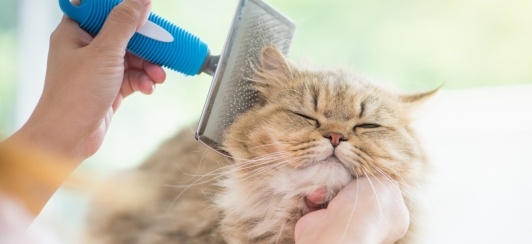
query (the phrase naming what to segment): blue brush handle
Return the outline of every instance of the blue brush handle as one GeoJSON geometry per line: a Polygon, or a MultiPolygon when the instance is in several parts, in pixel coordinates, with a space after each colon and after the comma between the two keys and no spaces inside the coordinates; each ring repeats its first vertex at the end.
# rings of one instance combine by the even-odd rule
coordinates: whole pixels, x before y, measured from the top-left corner
{"type": "MultiPolygon", "coordinates": [[[[209,54],[207,45],[198,38],[185,30],[152,13],[148,19],[151,24],[160,30],[164,29],[167,35],[165,40],[137,32],[128,43],[127,50],[132,53],[144,59],[156,64],[169,68],[187,75],[195,75],[200,72],[205,61],[209,54]]],[[[123,0],[82,0],[79,6],[72,5],[70,0],[59,0],[60,7],[64,13],[72,19],[79,23],[81,28],[93,35],[95,35],[99,32],[112,9],[123,0]]]]}

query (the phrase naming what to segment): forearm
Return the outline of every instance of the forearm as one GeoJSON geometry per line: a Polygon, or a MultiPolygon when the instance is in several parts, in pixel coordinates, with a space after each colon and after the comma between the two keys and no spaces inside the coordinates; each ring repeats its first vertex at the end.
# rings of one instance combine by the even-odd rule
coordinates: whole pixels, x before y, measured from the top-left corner
{"type": "Polygon", "coordinates": [[[80,163],[84,159],[78,149],[83,140],[74,126],[66,121],[67,116],[63,114],[55,106],[43,104],[41,100],[30,118],[20,129],[0,144],[0,188],[7,193],[25,205],[32,214],[37,215],[49,199],[80,163]]]}
{"type": "Polygon", "coordinates": [[[36,107],[28,120],[22,127],[6,140],[7,143],[11,143],[22,144],[37,150],[45,151],[50,154],[55,155],[62,158],[66,158],[73,163],[78,164],[87,158],[88,154],[85,150],[86,139],[92,129],[99,125],[91,125],[87,123],[96,123],[85,118],[80,118],[79,114],[79,110],[85,108],[77,108],[72,104],[66,103],[62,101],[56,101],[52,98],[47,98],[44,93],[36,107]]]}
{"type": "Polygon", "coordinates": [[[16,199],[25,205],[29,212],[36,216],[55,192],[76,167],[77,163],[44,150],[38,149],[13,137],[1,143],[0,144],[0,190],[7,194],[14,199],[16,199]]]}

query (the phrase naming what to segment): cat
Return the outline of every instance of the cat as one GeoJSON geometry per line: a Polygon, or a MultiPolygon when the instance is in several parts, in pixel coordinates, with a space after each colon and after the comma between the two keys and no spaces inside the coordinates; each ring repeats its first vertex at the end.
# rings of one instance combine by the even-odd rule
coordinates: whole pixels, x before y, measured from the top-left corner
{"type": "Polygon", "coordinates": [[[88,243],[294,243],[294,226],[299,218],[309,212],[303,198],[317,189],[325,192],[320,206],[325,207],[338,191],[354,179],[374,175],[380,175],[398,182],[411,215],[411,222],[407,233],[400,243],[414,243],[417,221],[417,190],[425,181],[429,165],[420,142],[410,125],[412,112],[436,91],[405,95],[401,94],[344,69],[312,69],[300,67],[290,62],[274,47],[266,47],[262,51],[253,79],[254,87],[259,94],[259,102],[247,112],[239,116],[226,132],[222,147],[230,156],[224,157],[195,141],[190,130],[185,130],[168,140],[140,167],[115,177],[97,193],[88,218],[88,243]]]}

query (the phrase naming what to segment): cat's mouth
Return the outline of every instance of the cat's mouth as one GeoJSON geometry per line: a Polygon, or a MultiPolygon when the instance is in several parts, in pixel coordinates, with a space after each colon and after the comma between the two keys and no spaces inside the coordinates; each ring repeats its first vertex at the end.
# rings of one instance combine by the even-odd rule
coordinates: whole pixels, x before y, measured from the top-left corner
{"type": "Polygon", "coordinates": [[[307,166],[302,172],[304,176],[298,175],[299,179],[304,179],[301,185],[309,185],[313,188],[311,191],[305,192],[304,198],[304,202],[306,206],[306,210],[310,212],[325,208],[327,208],[329,202],[336,193],[348,183],[352,180],[352,178],[343,162],[335,155],[332,154],[320,160],[316,160],[307,166]]]}
{"type": "Polygon", "coordinates": [[[342,164],[342,163],[336,156],[332,155],[323,160],[318,163],[337,163],[342,164]]]}

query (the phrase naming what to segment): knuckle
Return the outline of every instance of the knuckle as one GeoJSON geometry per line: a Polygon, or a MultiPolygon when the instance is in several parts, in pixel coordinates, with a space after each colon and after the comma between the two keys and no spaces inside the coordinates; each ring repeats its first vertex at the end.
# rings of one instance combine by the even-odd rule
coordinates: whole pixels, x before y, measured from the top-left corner
{"type": "Polygon", "coordinates": [[[55,43],[60,40],[61,40],[61,33],[60,29],[55,29],[50,35],[49,39],[50,43],[55,43]]]}
{"type": "Polygon", "coordinates": [[[99,56],[99,57],[107,60],[112,63],[116,63],[121,61],[119,60],[123,60],[126,52],[127,51],[115,48],[114,48],[108,45],[94,45],[90,47],[92,47],[92,51],[91,52],[95,55],[99,56]]]}
{"type": "Polygon", "coordinates": [[[113,21],[115,21],[121,23],[136,23],[141,14],[141,8],[140,4],[137,3],[132,1],[124,1],[124,2],[113,9],[109,16],[109,18],[113,21]]]}

